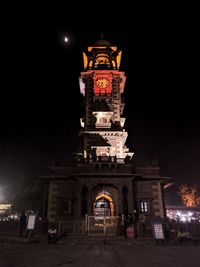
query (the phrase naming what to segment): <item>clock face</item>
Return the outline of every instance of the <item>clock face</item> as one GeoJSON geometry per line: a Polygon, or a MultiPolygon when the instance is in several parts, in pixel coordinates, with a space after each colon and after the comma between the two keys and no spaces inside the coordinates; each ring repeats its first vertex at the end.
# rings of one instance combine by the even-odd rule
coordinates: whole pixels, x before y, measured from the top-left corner
{"type": "Polygon", "coordinates": [[[105,78],[99,78],[96,80],[96,84],[99,88],[103,88],[103,89],[108,87],[109,83],[109,80],[105,78]]]}

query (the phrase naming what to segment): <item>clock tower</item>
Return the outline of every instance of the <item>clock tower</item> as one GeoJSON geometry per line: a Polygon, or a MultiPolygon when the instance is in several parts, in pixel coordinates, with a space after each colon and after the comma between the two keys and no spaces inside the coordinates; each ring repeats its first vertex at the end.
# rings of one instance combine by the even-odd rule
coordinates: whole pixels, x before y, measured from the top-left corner
{"type": "Polygon", "coordinates": [[[57,161],[51,163],[46,172],[40,177],[40,181],[44,188],[43,213],[48,219],[49,222],[57,223],[60,233],[66,232],[70,234],[105,234],[117,234],[118,224],[118,215],[123,214],[128,217],[130,214],[134,215],[135,221],[135,226],[140,236],[151,236],[152,232],[145,229],[151,229],[151,217],[158,216],[165,217],[164,188],[169,185],[170,177],[164,177],[160,172],[160,168],[156,162],[145,162],[145,164],[137,164],[131,161],[133,154],[125,144],[128,136],[128,134],[124,127],[125,119],[123,116],[124,104],[122,96],[124,89],[126,80],[126,76],[124,72],[120,70],[120,65],[122,52],[117,46],[111,45],[108,41],[101,39],[93,45],[87,47],[83,52],[83,70],[80,74],[80,91],[84,99],[84,112],[83,116],[80,120],[81,126],[79,133],[81,146],[77,154],[77,160],[73,160],[69,162],[57,161]],[[148,219],[146,223],[147,228],[143,229],[138,219],[143,212],[148,219]]]}
{"type": "Polygon", "coordinates": [[[89,158],[95,160],[101,160],[105,161],[114,160],[118,163],[122,163],[123,164],[126,157],[130,159],[133,155],[125,145],[128,134],[124,128],[125,119],[123,115],[124,104],[121,96],[124,90],[126,79],[124,72],[119,70],[120,66],[122,51],[116,46],[111,45],[108,41],[101,39],[93,45],[88,47],[83,53],[84,70],[80,76],[80,90],[85,98],[85,114],[81,121],[82,130],[80,132],[83,141],[82,152],[81,150],[82,155],[85,159],[89,158]]]}

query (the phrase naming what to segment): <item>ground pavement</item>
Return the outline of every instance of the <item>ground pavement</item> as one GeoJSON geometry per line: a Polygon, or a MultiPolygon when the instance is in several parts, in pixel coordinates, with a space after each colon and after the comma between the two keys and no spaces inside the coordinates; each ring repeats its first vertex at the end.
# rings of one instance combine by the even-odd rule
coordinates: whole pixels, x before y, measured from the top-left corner
{"type": "Polygon", "coordinates": [[[68,236],[57,244],[48,244],[46,236],[38,236],[30,241],[25,238],[20,238],[16,236],[1,235],[0,240],[0,267],[68,267],[72,266],[77,267],[86,267],[132,267],[130,266],[138,267],[170,267],[187,267],[200,267],[200,245],[196,245],[190,244],[180,245],[175,242],[171,242],[168,244],[156,244],[154,240],[150,238],[141,238],[130,240],[123,240],[119,237],[97,237],[93,236],[75,237],[68,236]]]}

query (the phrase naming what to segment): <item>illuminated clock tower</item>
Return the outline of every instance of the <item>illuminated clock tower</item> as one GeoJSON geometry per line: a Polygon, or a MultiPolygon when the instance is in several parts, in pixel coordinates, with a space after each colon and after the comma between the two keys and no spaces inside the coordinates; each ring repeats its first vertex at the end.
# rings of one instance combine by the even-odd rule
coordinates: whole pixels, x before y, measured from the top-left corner
{"type": "Polygon", "coordinates": [[[125,73],[119,70],[122,52],[116,46],[112,46],[108,41],[102,39],[98,41],[93,45],[88,47],[83,53],[84,70],[81,74],[80,79],[80,90],[85,98],[85,116],[81,120],[82,131],[80,133],[83,139],[82,155],[85,159],[89,158],[90,159],[106,161],[110,159],[115,161],[118,163],[124,163],[126,156],[130,159],[133,155],[125,145],[128,134],[123,127],[124,127],[125,119],[123,116],[124,103],[122,101],[121,95],[124,91],[126,79],[125,73]]]}
{"type": "Polygon", "coordinates": [[[144,231],[138,219],[141,213],[145,213],[149,219],[147,223],[148,229],[151,229],[151,218],[155,216],[165,217],[164,189],[169,185],[170,178],[162,175],[160,168],[156,162],[148,162],[138,165],[134,161],[130,161],[133,155],[125,145],[128,135],[124,127],[125,119],[123,116],[124,104],[122,98],[126,80],[125,72],[119,70],[120,66],[122,52],[117,46],[111,45],[108,41],[101,39],[91,46],[88,46],[83,52],[83,72],[80,73],[80,91],[83,96],[84,102],[84,107],[83,118],[80,119],[81,124],[81,128],[79,133],[80,137],[81,145],[77,154],[77,160],[66,162],[55,161],[50,164],[46,172],[40,178],[40,182],[43,186],[44,190],[43,205],[43,216],[46,216],[49,222],[57,223],[60,233],[66,232],[70,234],[104,234],[106,229],[106,234],[117,234],[117,228],[118,216],[123,213],[126,217],[130,214],[134,215],[138,234],[142,236],[148,236],[152,235],[151,231],[144,231]]]}

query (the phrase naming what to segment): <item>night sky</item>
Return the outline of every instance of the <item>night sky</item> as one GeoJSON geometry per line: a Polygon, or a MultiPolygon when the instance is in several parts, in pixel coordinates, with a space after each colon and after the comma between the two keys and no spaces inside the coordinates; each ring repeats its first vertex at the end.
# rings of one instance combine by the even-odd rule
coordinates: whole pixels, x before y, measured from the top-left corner
{"type": "Polygon", "coordinates": [[[70,159],[77,148],[78,141],[79,119],[83,113],[83,100],[80,94],[78,80],[80,72],[83,71],[82,49],[98,40],[103,31],[104,38],[122,49],[121,71],[125,71],[127,78],[124,94],[125,104],[124,115],[126,119],[125,128],[129,134],[126,144],[135,154],[133,159],[137,161],[155,159],[159,161],[163,173],[173,179],[174,185],[168,192],[170,196],[167,203],[176,203],[173,195],[179,184],[184,183],[200,186],[200,121],[198,92],[199,88],[199,31],[194,16],[175,12],[165,13],[149,13],[141,9],[139,13],[135,11],[126,20],[121,20],[113,14],[109,19],[105,13],[101,19],[97,14],[89,19],[86,15],[79,16],[69,10],[55,9],[48,10],[35,8],[24,12],[9,11],[2,32],[1,66],[1,99],[0,112],[1,116],[0,133],[0,185],[4,192],[2,199],[9,199],[20,177],[40,174],[51,160],[58,159],[70,159]],[[69,44],[64,43],[62,38],[66,35],[70,38],[69,44]],[[71,13],[70,19],[67,14],[71,13]]]}

